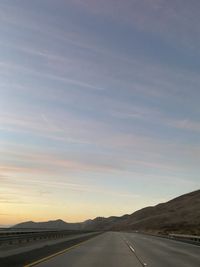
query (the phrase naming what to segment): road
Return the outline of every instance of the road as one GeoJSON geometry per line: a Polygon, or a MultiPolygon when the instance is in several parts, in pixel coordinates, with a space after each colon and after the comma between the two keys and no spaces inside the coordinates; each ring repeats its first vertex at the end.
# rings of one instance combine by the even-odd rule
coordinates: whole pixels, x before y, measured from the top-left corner
{"type": "Polygon", "coordinates": [[[139,267],[143,266],[162,267],[200,267],[200,247],[193,245],[177,241],[151,236],[134,233],[126,233],[108,232],[91,239],[69,250],[62,254],[45,261],[36,265],[38,267],[98,267],[139,267]]]}

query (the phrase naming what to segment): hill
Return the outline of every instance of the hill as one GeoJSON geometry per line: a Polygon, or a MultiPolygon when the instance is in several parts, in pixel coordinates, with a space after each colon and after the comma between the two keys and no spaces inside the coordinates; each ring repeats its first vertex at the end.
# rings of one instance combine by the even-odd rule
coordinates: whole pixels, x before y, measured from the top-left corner
{"type": "Polygon", "coordinates": [[[165,203],[159,204],[153,207],[147,207],[137,211],[130,215],[124,222],[115,224],[112,228],[118,230],[136,230],[148,232],[164,233],[168,233],[172,232],[176,233],[195,234],[200,234],[200,190],[192,192],[176,198],[165,203]]]}

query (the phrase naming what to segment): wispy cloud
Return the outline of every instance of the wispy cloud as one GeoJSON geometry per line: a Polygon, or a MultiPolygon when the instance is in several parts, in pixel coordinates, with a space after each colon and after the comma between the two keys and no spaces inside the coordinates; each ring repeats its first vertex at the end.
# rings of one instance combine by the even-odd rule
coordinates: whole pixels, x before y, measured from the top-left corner
{"type": "MultiPolygon", "coordinates": [[[[125,192],[112,191],[108,189],[97,187],[91,185],[83,184],[72,183],[59,181],[50,181],[52,182],[45,180],[41,181],[40,179],[31,179],[28,181],[25,179],[13,179],[13,184],[16,182],[19,184],[24,182],[25,187],[29,190],[28,188],[32,188],[33,185],[37,185],[44,186],[49,189],[65,189],[77,192],[94,193],[103,194],[107,195],[120,197],[125,198],[139,198],[140,196],[136,194],[125,192]]],[[[14,196],[10,196],[9,194],[1,197],[0,200],[1,201],[3,202],[3,201],[11,203],[13,202],[14,204],[14,196]]],[[[41,194],[46,197],[46,194],[50,194],[50,191],[45,190],[47,191],[39,191],[40,196],[41,194]]],[[[29,193],[27,194],[23,194],[23,196],[27,196],[29,193]]],[[[11,180],[9,184],[12,184],[11,180]]],[[[19,202],[18,200],[17,203],[19,202]]]]}

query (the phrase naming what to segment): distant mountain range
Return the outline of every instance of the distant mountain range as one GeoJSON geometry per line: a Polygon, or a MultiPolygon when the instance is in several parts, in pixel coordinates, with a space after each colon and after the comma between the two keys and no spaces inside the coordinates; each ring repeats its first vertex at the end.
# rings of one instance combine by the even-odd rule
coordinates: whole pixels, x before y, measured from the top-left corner
{"type": "Polygon", "coordinates": [[[114,216],[106,218],[102,217],[98,217],[92,220],[88,220],[80,223],[68,223],[61,220],[50,221],[46,222],[40,222],[36,223],[31,221],[18,224],[12,227],[17,228],[33,228],[58,229],[81,230],[134,230],[153,233],[158,233],[162,234],[167,233],[175,233],[200,234],[200,190],[199,190],[180,196],[165,203],[162,203],[155,206],[146,207],[135,212],[130,215],[125,215],[120,217],[114,216]]]}

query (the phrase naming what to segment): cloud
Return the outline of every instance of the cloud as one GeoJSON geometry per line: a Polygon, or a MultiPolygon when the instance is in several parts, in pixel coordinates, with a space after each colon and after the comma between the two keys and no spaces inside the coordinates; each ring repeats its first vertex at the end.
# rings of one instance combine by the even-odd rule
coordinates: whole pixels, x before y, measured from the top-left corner
{"type": "MultiPolygon", "coordinates": [[[[85,184],[72,183],[63,181],[52,181],[44,179],[43,180],[30,178],[29,180],[21,178],[23,179],[14,179],[8,184],[14,184],[12,185],[16,188],[20,187],[21,182],[26,187],[28,191],[31,189],[31,191],[33,191],[33,185],[40,185],[40,187],[44,187],[48,189],[49,190],[41,191],[38,192],[40,196],[45,197],[50,194],[52,195],[52,189],[66,189],[71,191],[72,192],[82,192],[95,194],[95,193],[126,198],[137,198],[141,197],[137,194],[121,191],[112,191],[112,190],[85,184]]],[[[8,195],[9,196],[4,196],[0,198],[0,202],[14,203],[13,198],[8,195]]],[[[23,196],[24,197],[28,196],[29,193],[24,193],[23,196]]],[[[33,192],[32,192],[32,195],[36,197],[37,194],[34,195],[33,192]]],[[[16,202],[19,203],[19,201],[16,202]]]]}
{"type": "Polygon", "coordinates": [[[7,181],[8,177],[7,175],[0,174],[0,182],[2,182],[7,181]]]}
{"type": "Polygon", "coordinates": [[[100,161],[95,162],[94,160],[86,159],[83,158],[79,159],[68,158],[68,155],[59,155],[47,153],[43,153],[39,150],[38,153],[31,152],[30,149],[28,153],[18,152],[5,152],[3,161],[0,167],[0,171],[4,174],[11,174],[9,173],[18,174],[44,174],[50,174],[69,171],[68,172],[111,172],[120,170],[120,166],[113,162],[100,161]]]}
{"type": "MultiPolygon", "coordinates": [[[[26,57],[27,52],[29,56],[32,55],[39,56],[39,61],[42,66],[43,72],[39,71],[42,67],[34,64],[16,64],[13,59],[8,62],[2,62],[2,71],[9,73],[13,71],[18,73],[36,76],[42,79],[47,79],[50,83],[51,80],[68,85],[84,88],[88,90],[101,91],[106,92],[113,89],[118,90],[123,89],[128,95],[143,95],[147,97],[155,97],[162,98],[180,94],[184,91],[188,91],[185,82],[189,81],[193,82],[194,77],[199,85],[199,77],[193,73],[189,68],[184,74],[180,68],[180,64],[176,69],[174,65],[170,67],[165,62],[159,63],[146,57],[140,55],[133,58],[129,58],[122,53],[113,53],[112,49],[106,51],[106,43],[99,48],[96,44],[90,44],[98,54],[98,48],[101,53],[97,56],[89,52],[90,48],[85,52],[84,45],[85,40],[78,32],[74,43],[84,44],[77,54],[75,47],[68,47],[62,54],[48,46],[42,45],[38,47],[30,43],[8,44],[12,47],[16,47],[16,49],[21,50],[25,53],[22,57],[26,57]]],[[[57,29],[51,31],[53,36],[57,33],[57,29]]],[[[34,88],[28,90],[26,85],[26,90],[33,91],[37,90],[34,88]]],[[[51,94],[48,94],[48,99],[51,99],[51,94]]],[[[189,84],[192,89],[197,88],[189,84]]],[[[64,34],[58,34],[61,38],[64,34]]],[[[148,1],[145,5],[149,6],[148,1]]],[[[45,89],[42,87],[41,92],[45,89]]],[[[56,87],[60,87],[59,83],[56,87]]],[[[65,33],[65,38],[68,33],[65,33]]],[[[46,24],[43,31],[45,31],[46,24]]]]}
{"type": "MultiPolygon", "coordinates": [[[[27,203],[29,202],[22,200],[21,196],[16,194],[17,195],[12,195],[8,193],[6,194],[2,194],[1,192],[0,200],[0,204],[29,204],[27,203]]],[[[5,214],[3,215],[8,215],[6,214],[5,214]]]]}
{"type": "Polygon", "coordinates": [[[83,173],[88,173],[89,176],[95,173],[103,173],[107,175],[114,174],[120,175],[123,173],[136,176],[147,175],[146,171],[162,172],[174,175],[174,173],[182,175],[188,173],[188,170],[194,167],[196,160],[194,155],[198,155],[198,149],[190,145],[176,144],[170,143],[168,142],[164,143],[156,141],[150,138],[145,138],[141,136],[125,135],[118,135],[112,136],[106,136],[101,140],[99,140],[99,148],[103,145],[107,150],[108,147],[113,148],[109,153],[104,152],[103,154],[97,152],[89,153],[86,150],[78,154],[73,152],[72,154],[68,153],[54,153],[50,150],[43,151],[39,148],[35,148],[12,145],[6,146],[6,150],[1,150],[4,155],[0,169],[2,175],[11,175],[15,177],[20,175],[24,177],[28,175],[30,177],[34,176],[39,177],[42,175],[45,177],[55,177],[55,175],[63,176],[66,173],[68,178],[72,175],[83,173]],[[184,167],[179,159],[186,161],[185,162],[184,167]],[[139,173],[135,175],[135,171],[139,171],[139,173]],[[171,154],[173,150],[173,157],[171,154]]]}
{"type": "MultiPolygon", "coordinates": [[[[61,82],[68,84],[79,86],[87,89],[101,91],[105,89],[102,87],[93,85],[84,81],[82,81],[78,79],[74,79],[68,78],[64,75],[62,76],[58,74],[58,68],[57,71],[57,75],[53,74],[53,71],[49,72],[47,70],[42,73],[38,70],[31,68],[27,66],[20,65],[13,62],[0,62],[0,65],[3,71],[3,73],[8,73],[11,71],[13,71],[30,74],[40,76],[38,77],[46,78],[49,80],[53,80],[61,82]]],[[[64,63],[67,64],[67,62],[64,63]]]]}
{"type": "Polygon", "coordinates": [[[190,120],[190,119],[174,120],[172,118],[170,122],[169,120],[169,124],[174,127],[180,129],[182,129],[190,131],[197,132],[197,133],[200,132],[200,122],[198,121],[190,120]]]}

